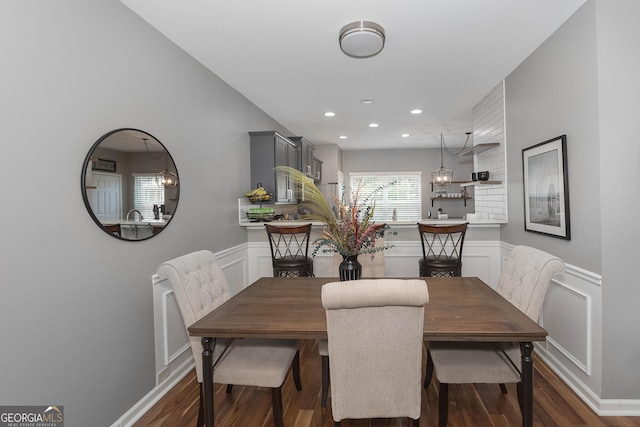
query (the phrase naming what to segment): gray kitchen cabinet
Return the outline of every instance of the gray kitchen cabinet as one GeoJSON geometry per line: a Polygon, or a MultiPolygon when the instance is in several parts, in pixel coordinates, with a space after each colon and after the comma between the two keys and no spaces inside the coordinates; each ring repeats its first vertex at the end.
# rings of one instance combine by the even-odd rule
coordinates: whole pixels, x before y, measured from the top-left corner
{"type": "Polygon", "coordinates": [[[293,141],[298,146],[299,152],[299,165],[298,169],[302,172],[307,176],[313,178],[313,163],[314,145],[303,137],[298,136],[288,138],[293,141]]]}
{"type": "Polygon", "coordinates": [[[252,185],[261,184],[269,194],[273,194],[273,200],[277,203],[297,203],[298,195],[295,186],[287,174],[277,173],[273,169],[277,166],[287,166],[298,169],[299,153],[298,145],[286,137],[274,131],[259,131],[257,132],[249,132],[250,138],[250,173],[252,185]]]}
{"type": "Polygon", "coordinates": [[[313,157],[312,168],[312,172],[313,178],[315,183],[320,183],[322,180],[322,168],[323,162],[319,159],[315,157],[313,157]]]}

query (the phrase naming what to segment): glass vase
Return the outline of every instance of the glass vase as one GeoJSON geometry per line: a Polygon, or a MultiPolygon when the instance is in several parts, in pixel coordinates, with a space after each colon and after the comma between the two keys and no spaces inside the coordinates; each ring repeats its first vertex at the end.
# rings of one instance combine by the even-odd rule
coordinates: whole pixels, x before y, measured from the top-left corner
{"type": "Polygon", "coordinates": [[[344,256],[343,254],[343,260],[339,266],[339,276],[341,281],[358,280],[361,278],[362,270],[362,265],[358,261],[358,255],[344,256]]]}

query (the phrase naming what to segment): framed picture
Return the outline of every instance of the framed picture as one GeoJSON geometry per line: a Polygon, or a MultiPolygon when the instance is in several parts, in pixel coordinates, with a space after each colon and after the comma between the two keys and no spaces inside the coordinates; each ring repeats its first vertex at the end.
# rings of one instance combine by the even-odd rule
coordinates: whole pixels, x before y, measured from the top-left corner
{"type": "Polygon", "coordinates": [[[566,135],[562,135],[532,146],[522,150],[524,186],[524,199],[525,231],[539,233],[567,240],[571,239],[570,229],[569,198],[566,147],[566,135]]]}
{"type": "Polygon", "coordinates": [[[97,158],[99,159],[93,159],[92,162],[92,170],[99,171],[111,172],[115,173],[116,171],[116,162],[111,160],[101,159],[97,158]]]}

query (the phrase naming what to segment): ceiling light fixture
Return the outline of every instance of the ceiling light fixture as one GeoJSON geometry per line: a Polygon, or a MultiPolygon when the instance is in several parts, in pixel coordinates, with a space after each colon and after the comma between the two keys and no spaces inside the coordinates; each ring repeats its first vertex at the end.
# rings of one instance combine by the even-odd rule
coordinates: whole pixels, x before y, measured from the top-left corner
{"type": "Polygon", "coordinates": [[[431,173],[432,177],[432,182],[434,186],[446,186],[450,185],[453,179],[453,171],[444,167],[443,163],[444,143],[444,139],[441,133],[441,165],[439,169],[431,173]]]}
{"type": "Polygon", "coordinates": [[[373,22],[367,21],[356,21],[344,26],[339,33],[339,42],[341,50],[348,56],[355,58],[369,58],[375,56],[383,49],[385,41],[385,33],[383,28],[379,25],[373,22]]]}
{"type": "Polygon", "coordinates": [[[423,111],[420,109],[413,109],[412,111],[411,109],[411,114],[418,115],[416,114],[421,114],[423,111]]]}
{"type": "Polygon", "coordinates": [[[379,126],[377,123],[370,123],[368,126],[372,128],[375,128],[379,126]]]}
{"type": "Polygon", "coordinates": [[[168,153],[165,149],[164,156],[165,154],[165,168],[162,172],[157,173],[155,177],[156,183],[159,187],[176,187],[178,184],[178,178],[177,174],[173,172],[168,170],[168,153]]]}
{"type": "Polygon", "coordinates": [[[335,113],[330,111],[326,112],[324,114],[325,117],[334,117],[335,115],[335,113]]]}
{"type": "Polygon", "coordinates": [[[347,139],[347,136],[345,135],[341,135],[337,138],[342,139],[347,139]]]}
{"type": "Polygon", "coordinates": [[[410,134],[406,133],[405,133],[401,135],[402,138],[406,138],[410,136],[410,134]]]}
{"type": "Polygon", "coordinates": [[[360,103],[367,105],[370,105],[375,103],[375,100],[373,99],[362,99],[361,98],[360,103]]]}

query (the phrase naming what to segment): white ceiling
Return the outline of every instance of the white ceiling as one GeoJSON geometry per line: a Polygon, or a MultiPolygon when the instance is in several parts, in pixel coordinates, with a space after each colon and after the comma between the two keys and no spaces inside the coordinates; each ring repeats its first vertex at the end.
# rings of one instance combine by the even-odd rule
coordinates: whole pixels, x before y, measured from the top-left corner
{"type": "Polygon", "coordinates": [[[444,134],[447,145],[461,146],[465,139],[465,132],[472,131],[472,108],[556,30],[586,0],[226,0],[120,0],[129,8],[296,135],[303,136],[315,144],[335,143],[346,149],[439,147],[440,133],[444,134]],[[338,33],[343,26],[357,20],[373,21],[382,26],[386,34],[385,47],[379,55],[366,59],[355,59],[342,54],[338,42],[338,33]],[[358,101],[366,98],[375,99],[374,105],[363,105],[358,101]],[[414,107],[424,110],[420,115],[409,114],[414,107]],[[323,117],[325,111],[335,111],[336,117],[323,117]],[[380,123],[377,129],[368,128],[370,122],[380,123]],[[347,139],[339,140],[338,135],[347,135],[347,139]],[[412,135],[402,139],[403,132],[412,135]]]}

